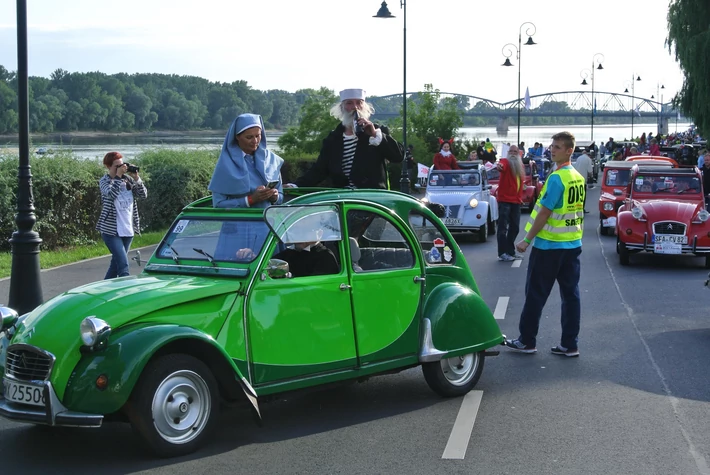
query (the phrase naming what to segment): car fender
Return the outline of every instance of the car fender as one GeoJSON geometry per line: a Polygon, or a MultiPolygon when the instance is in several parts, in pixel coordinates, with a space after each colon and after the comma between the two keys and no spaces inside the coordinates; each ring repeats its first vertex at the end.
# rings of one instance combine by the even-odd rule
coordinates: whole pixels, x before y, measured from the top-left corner
{"type": "Polygon", "coordinates": [[[480,295],[469,288],[457,283],[445,283],[437,286],[426,298],[423,315],[424,319],[422,345],[419,358],[423,362],[435,361],[445,358],[484,350],[499,344],[504,340],[499,327],[490,309],[480,295]]]}
{"type": "Polygon", "coordinates": [[[137,325],[130,325],[111,336],[108,346],[103,350],[84,354],[74,370],[68,382],[64,397],[63,404],[71,410],[86,413],[109,414],[119,411],[126,403],[145,367],[152,358],[161,351],[170,352],[174,350],[170,345],[183,345],[184,352],[192,354],[206,362],[220,383],[228,388],[236,382],[259,415],[259,411],[256,393],[224,349],[209,335],[185,326],[148,323],[137,325]],[[108,386],[103,390],[97,389],[96,380],[102,375],[108,378],[108,386]],[[229,368],[236,379],[232,381],[227,378],[229,368]]]}
{"type": "Polygon", "coordinates": [[[497,221],[499,217],[498,205],[497,198],[493,196],[490,196],[489,199],[490,212],[491,216],[491,221],[497,221]]]}

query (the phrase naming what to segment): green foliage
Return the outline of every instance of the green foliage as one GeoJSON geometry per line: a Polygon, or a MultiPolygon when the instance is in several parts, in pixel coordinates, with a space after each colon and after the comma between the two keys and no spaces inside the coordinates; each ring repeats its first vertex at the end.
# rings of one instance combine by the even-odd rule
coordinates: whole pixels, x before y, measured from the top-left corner
{"type": "Polygon", "coordinates": [[[684,85],[674,100],[675,105],[679,107],[686,116],[693,117],[695,123],[703,136],[710,133],[710,83],[708,79],[710,75],[710,63],[707,59],[710,55],[710,30],[708,26],[710,22],[710,3],[706,0],[673,0],[670,4],[668,14],[668,37],[666,41],[671,51],[675,48],[675,57],[684,73],[684,85]]]}
{"type": "Polygon", "coordinates": [[[330,115],[329,110],[339,99],[330,88],[321,87],[318,91],[314,91],[307,96],[301,108],[301,117],[299,125],[291,128],[279,138],[277,142],[283,156],[288,157],[302,156],[304,154],[317,154],[320,150],[323,139],[337,126],[338,121],[330,115]]]}
{"type": "Polygon", "coordinates": [[[142,152],[135,163],[140,166],[142,176],[148,189],[148,199],[139,202],[142,229],[154,230],[168,227],[183,207],[192,202],[209,194],[208,186],[219,155],[220,149],[188,150],[176,150],[155,149],[142,152]]]}
{"type": "Polygon", "coordinates": [[[441,138],[446,140],[456,136],[458,130],[463,124],[463,112],[459,107],[459,101],[454,97],[441,99],[441,93],[430,84],[425,84],[425,92],[413,95],[408,99],[407,108],[407,135],[417,137],[423,141],[428,151],[433,154],[437,152],[439,148],[438,139],[441,138]]]}

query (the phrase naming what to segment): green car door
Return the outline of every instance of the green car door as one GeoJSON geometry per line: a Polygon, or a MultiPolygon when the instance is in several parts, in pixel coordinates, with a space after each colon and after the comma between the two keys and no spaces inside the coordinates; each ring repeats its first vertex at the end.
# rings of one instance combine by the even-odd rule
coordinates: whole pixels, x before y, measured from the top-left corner
{"type": "Polygon", "coordinates": [[[350,205],[346,210],[353,306],[356,339],[360,366],[416,355],[419,347],[419,316],[424,284],[424,276],[422,264],[410,240],[392,216],[369,207],[350,205]]]}
{"type": "MultiPolygon", "coordinates": [[[[338,271],[330,274],[302,276],[290,278],[271,278],[265,270],[256,277],[246,301],[250,357],[255,385],[279,382],[356,367],[357,361],[347,267],[341,265],[343,250],[339,210],[334,206],[304,206],[300,207],[273,207],[266,211],[265,219],[278,236],[283,246],[296,246],[317,241],[326,245],[337,260],[338,271]]],[[[278,251],[278,246],[272,246],[271,254],[278,251]]]]}

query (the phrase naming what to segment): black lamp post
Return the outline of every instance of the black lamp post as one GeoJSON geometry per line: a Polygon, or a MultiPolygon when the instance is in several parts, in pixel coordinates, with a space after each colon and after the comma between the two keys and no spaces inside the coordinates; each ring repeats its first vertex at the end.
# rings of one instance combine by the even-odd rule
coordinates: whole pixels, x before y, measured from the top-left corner
{"type": "Polygon", "coordinates": [[[27,11],[26,0],[17,0],[17,44],[18,66],[17,76],[18,90],[19,148],[17,211],[15,218],[17,229],[10,240],[12,248],[12,258],[9,300],[8,305],[21,315],[32,310],[43,302],[40,278],[39,247],[41,240],[38,233],[32,230],[36,220],[34,212],[31,173],[29,161],[28,53],[27,48],[27,11]]]}
{"type": "Polygon", "coordinates": [[[591,129],[590,142],[594,143],[593,132],[594,134],[594,117],[596,113],[596,106],[594,94],[594,82],[595,70],[603,70],[602,62],[604,61],[604,55],[600,53],[596,53],[593,57],[592,65],[591,70],[584,69],[580,74],[584,73],[582,85],[587,85],[586,77],[590,76],[591,82],[591,110],[592,108],[591,117],[591,129]],[[595,67],[595,63],[597,65],[595,69],[595,67]]]}
{"type": "Polygon", "coordinates": [[[533,41],[532,37],[536,32],[536,26],[531,22],[524,22],[519,29],[519,40],[517,49],[513,43],[506,44],[503,48],[503,54],[506,58],[506,59],[502,66],[514,66],[509,60],[514,48],[515,48],[518,65],[518,78],[517,101],[517,144],[520,145],[520,114],[521,106],[520,102],[521,76],[521,58],[522,36],[522,30],[525,25],[529,25],[526,31],[526,35],[528,35],[528,39],[525,45],[533,45],[538,44],[533,41]]]}
{"type": "Polygon", "coordinates": [[[665,89],[665,86],[657,82],[657,92],[655,98],[652,94],[651,99],[659,98],[655,100],[657,100],[657,134],[662,130],[661,113],[663,105],[663,96],[661,90],[665,89]],[[660,102],[658,102],[659,100],[660,98],[660,102]]]}
{"type": "MultiPolygon", "coordinates": [[[[634,74],[632,74],[632,80],[630,81],[631,87],[632,100],[631,105],[631,136],[630,140],[634,141],[634,125],[635,105],[635,81],[642,81],[641,80],[640,76],[637,76],[634,82],[634,74]]],[[[629,93],[628,86],[627,86],[624,92],[629,93]]]]}
{"type": "MultiPolygon", "coordinates": [[[[403,11],[403,99],[403,126],[402,133],[404,152],[405,154],[401,169],[400,192],[408,194],[410,189],[410,182],[407,171],[407,98],[406,73],[406,0],[400,0],[400,6],[403,11]]],[[[383,1],[379,10],[373,17],[378,18],[395,18],[388,9],[386,1],[383,1]]]]}

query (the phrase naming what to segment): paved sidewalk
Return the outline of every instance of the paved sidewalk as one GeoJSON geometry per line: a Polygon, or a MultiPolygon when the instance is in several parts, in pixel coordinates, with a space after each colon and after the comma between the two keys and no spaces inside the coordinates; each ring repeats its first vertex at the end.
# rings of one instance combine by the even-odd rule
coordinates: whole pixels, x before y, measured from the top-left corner
{"type": "MultiPolygon", "coordinates": [[[[94,258],[50,269],[42,270],[40,275],[44,302],[68,290],[85,284],[103,279],[110,261],[110,255],[94,258]]],[[[9,299],[10,281],[9,277],[0,280],[0,304],[7,304],[9,299]]],[[[136,256],[136,250],[140,251],[141,259],[146,262],[152,254],[156,245],[129,250],[129,258],[136,256]]],[[[145,262],[139,267],[135,261],[131,259],[129,268],[131,275],[136,275],[142,272],[145,262]]]]}

